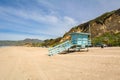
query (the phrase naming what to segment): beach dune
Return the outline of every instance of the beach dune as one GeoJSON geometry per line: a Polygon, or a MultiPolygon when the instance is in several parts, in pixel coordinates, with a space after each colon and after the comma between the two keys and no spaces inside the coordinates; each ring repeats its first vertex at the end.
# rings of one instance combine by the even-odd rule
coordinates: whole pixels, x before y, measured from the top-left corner
{"type": "Polygon", "coordinates": [[[90,48],[88,52],[83,52],[85,51],[79,52],[75,52],[67,54],[56,55],[52,56],[48,56],[48,49],[46,48],[25,47],[24,47],[4,47],[0,48],[0,80],[120,80],[120,47],[109,47],[102,49],[98,47],[99,48],[90,48]]]}

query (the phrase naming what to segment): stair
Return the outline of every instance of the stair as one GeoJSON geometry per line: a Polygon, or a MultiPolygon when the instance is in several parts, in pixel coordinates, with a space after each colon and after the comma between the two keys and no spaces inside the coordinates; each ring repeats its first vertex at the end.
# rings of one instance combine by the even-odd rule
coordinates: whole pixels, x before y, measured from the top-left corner
{"type": "Polygon", "coordinates": [[[71,41],[68,40],[54,47],[50,48],[49,49],[49,56],[60,53],[67,50],[71,47],[72,47],[72,45],[71,41]]]}

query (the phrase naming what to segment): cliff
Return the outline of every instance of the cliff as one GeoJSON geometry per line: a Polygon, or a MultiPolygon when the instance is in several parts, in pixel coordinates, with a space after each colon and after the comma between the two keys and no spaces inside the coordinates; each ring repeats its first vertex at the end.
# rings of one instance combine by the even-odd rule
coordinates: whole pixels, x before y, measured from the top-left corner
{"type": "Polygon", "coordinates": [[[113,33],[119,33],[120,31],[120,9],[116,10],[113,11],[109,12],[108,12],[100,16],[95,19],[79,25],[75,27],[74,26],[71,30],[64,34],[65,35],[61,38],[60,42],[64,41],[68,39],[70,39],[70,35],[69,34],[73,32],[87,32],[91,33],[91,38],[94,38],[102,35],[106,33],[112,32],[113,33]]]}
{"type": "Polygon", "coordinates": [[[81,24],[80,25],[76,26],[69,30],[68,32],[67,32],[63,35],[64,36],[56,39],[45,40],[47,41],[46,43],[49,43],[47,44],[48,46],[53,46],[70,39],[70,35],[69,34],[73,32],[87,32],[87,33],[91,33],[91,39],[92,39],[92,42],[94,44],[98,43],[98,42],[104,42],[104,39],[106,39],[107,38],[107,40],[108,40],[107,42],[104,43],[108,44],[108,41],[110,42],[112,40],[112,42],[110,43],[109,44],[114,43],[115,42],[113,38],[113,37],[119,42],[117,44],[120,45],[120,9],[117,10],[114,10],[115,11],[107,12],[100,16],[92,20],[89,21],[85,23],[81,24]],[[112,38],[109,38],[111,34],[113,36],[112,38]],[[99,38],[100,40],[99,40],[96,42],[96,39],[99,38]],[[114,36],[117,36],[117,37],[114,37],[114,36]],[[109,34],[107,35],[107,34],[109,34]],[[106,35],[106,36],[105,35],[106,35]],[[113,40],[112,39],[113,39],[113,40]]]}

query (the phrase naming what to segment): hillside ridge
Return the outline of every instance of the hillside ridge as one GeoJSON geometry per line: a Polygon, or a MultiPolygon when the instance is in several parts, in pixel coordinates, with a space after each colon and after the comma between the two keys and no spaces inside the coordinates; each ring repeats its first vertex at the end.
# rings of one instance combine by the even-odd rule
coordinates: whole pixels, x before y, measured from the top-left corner
{"type": "MultiPolygon", "coordinates": [[[[87,22],[81,24],[72,28],[61,37],[54,39],[50,39],[45,41],[46,45],[53,46],[65,41],[70,39],[70,35],[69,34],[73,32],[80,32],[91,33],[91,37],[94,42],[94,39],[101,36],[109,33],[111,34],[115,34],[120,33],[120,9],[116,10],[110,12],[107,12],[100,16],[94,19],[87,22]]],[[[120,39],[119,36],[118,38],[120,39]]]]}

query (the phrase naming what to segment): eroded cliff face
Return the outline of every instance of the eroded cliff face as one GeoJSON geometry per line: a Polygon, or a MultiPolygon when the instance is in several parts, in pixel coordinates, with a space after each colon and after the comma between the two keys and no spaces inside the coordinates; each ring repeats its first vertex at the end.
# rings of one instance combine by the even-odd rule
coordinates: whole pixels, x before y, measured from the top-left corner
{"type": "Polygon", "coordinates": [[[111,32],[116,33],[120,32],[120,15],[118,14],[113,13],[113,14],[104,20],[103,24],[98,23],[94,22],[95,23],[91,24],[91,33],[93,38],[97,36],[99,36],[107,32],[111,32]]]}
{"type": "Polygon", "coordinates": [[[64,34],[60,41],[61,42],[65,41],[66,40],[70,39],[70,35],[69,34],[73,32],[90,32],[91,33],[91,37],[94,38],[102,35],[106,33],[119,33],[120,31],[120,9],[114,11],[108,12],[104,14],[99,17],[98,17],[95,19],[88,22],[84,23],[72,28],[71,30],[64,34]]]}

